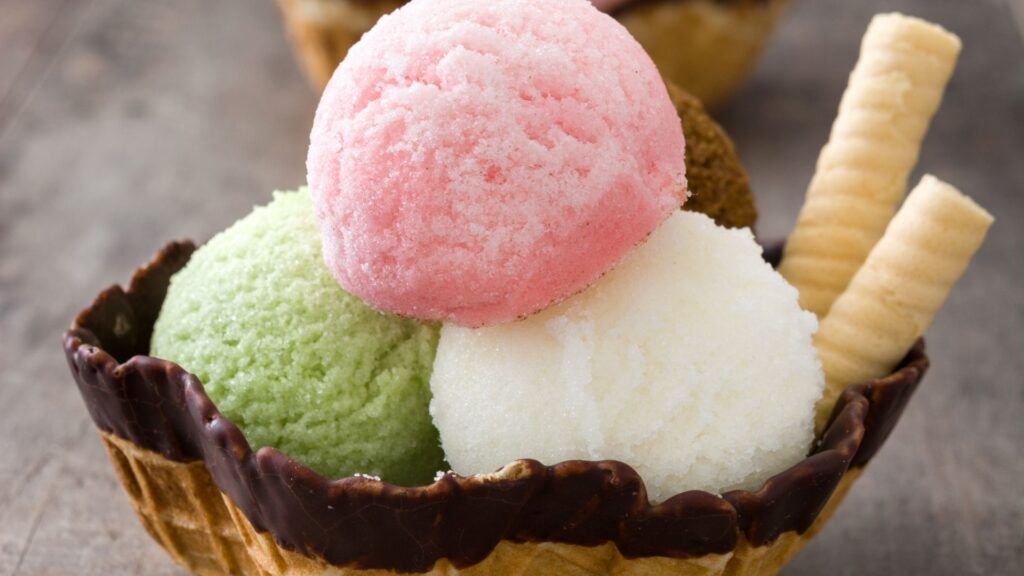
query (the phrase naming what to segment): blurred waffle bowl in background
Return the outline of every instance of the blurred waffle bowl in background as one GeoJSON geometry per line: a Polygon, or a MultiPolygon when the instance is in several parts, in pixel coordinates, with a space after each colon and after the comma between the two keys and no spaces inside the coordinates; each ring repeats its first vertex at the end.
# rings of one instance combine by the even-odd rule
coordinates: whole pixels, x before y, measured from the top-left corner
{"type": "MultiPolygon", "coordinates": [[[[712,110],[728,100],[752,70],[790,0],[614,0],[594,3],[619,20],[648,52],[666,78],[695,96],[712,110]]],[[[295,54],[314,89],[321,92],[351,46],[383,16],[404,5],[406,0],[277,0],[295,54]]]]}

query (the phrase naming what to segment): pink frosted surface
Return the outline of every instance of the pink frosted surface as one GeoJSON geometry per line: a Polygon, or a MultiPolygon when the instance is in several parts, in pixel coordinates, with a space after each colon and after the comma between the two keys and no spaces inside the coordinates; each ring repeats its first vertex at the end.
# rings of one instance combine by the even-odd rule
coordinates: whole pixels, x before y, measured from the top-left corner
{"type": "Polygon", "coordinates": [[[325,261],[341,285],[376,308],[404,315],[476,326],[512,320],[533,313],[588,286],[648,235],[685,199],[684,141],[680,123],[654,64],[623,27],[582,0],[415,0],[381,21],[356,44],[333,76],[317,109],[307,163],[309,182],[322,231],[325,261]]]}

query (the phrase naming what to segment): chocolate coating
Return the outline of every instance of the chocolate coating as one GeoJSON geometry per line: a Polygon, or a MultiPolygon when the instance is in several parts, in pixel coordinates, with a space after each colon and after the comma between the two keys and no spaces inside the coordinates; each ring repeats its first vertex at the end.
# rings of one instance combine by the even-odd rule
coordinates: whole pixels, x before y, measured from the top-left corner
{"type": "Polygon", "coordinates": [[[253,452],[241,431],[217,411],[197,378],[175,364],[146,356],[150,334],[171,276],[185,264],[195,247],[188,242],[168,244],[151,263],[136,272],[127,290],[111,286],[78,316],[64,337],[64,350],[76,382],[97,427],[175,461],[188,462],[202,459],[218,488],[229,496],[257,530],[270,532],[282,547],[341,566],[423,572],[443,556],[461,568],[483,560],[500,540],[563,542],[587,546],[612,541],[626,557],[665,556],[683,558],[725,553],[735,548],[742,534],[755,546],[769,543],[784,531],[806,532],[850,465],[863,466],[885,440],[928,366],[921,342],[913,349],[893,376],[849,388],[839,400],[826,433],[806,460],[768,480],[757,492],[735,491],[720,496],[698,491],[685,492],[657,505],[649,504],[642,479],[629,465],[613,461],[572,461],[546,466],[534,460],[518,460],[496,475],[464,477],[449,473],[427,487],[403,488],[360,477],[328,480],[271,447],[253,452]]]}

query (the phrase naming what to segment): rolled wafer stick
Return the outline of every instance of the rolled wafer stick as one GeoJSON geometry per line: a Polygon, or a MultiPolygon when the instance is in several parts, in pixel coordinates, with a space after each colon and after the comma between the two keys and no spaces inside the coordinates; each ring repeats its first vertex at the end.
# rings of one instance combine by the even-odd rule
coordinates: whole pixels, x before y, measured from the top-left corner
{"type": "Polygon", "coordinates": [[[825,425],[836,399],[848,385],[867,381],[889,374],[911,347],[924,333],[981,244],[994,219],[991,215],[953,187],[931,176],[925,176],[908,198],[849,285],[820,324],[814,342],[823,365],[826,381],[824,394],[817,406],[817,425],[819,432],[825,425]]]}
{"type": "Polygon", "coordinates": [[[938,26],[896,13],[875,16],[864,38],[859,59],[845,93],[827,145],[822,150],[795,229],[787,242],[779,272],[799,290],[801,306],[823,318],[836,298],[841,294],[882,234],[905,193],[908,177],[917,161],[922,140],[939,105],[961,48],[960,39],[938,26]]]}

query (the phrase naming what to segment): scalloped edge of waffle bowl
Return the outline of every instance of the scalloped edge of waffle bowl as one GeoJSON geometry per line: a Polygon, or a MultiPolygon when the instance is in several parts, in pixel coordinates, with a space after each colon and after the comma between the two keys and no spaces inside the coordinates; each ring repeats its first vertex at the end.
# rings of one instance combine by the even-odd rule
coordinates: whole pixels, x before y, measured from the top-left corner
{"type": "MultiPolygon", "coordinates": [[[[205,576],[237,575],[250,576],[377,576],[394,575],[394,571],[338,567],[279,546],[270,533],[257,531],[227,496],[219,492],[201,461],[186,463],[173,461],[102,430],[100,436],[119,479],[140,521],[150,536],[162,546],[175,562],[193,573],[205,576]]],[[[589,547],[555,542],[512,542],[503,539],[482,562],[460,569],[442,558],[429,571],[418,573],[431,576],[523,576],[539,574],[554,574],[570,576],[654,576],[671,574],[681,576],[768,576],[776,574],[826,523],[863,470],[855,469],[847,473],[810,530],[801,535],[788,531],[769,545],[757,547],[742,539],[733,552],[690,558],[649,557],[645,558],[625,558],[612,543],[589,547]]]]}
{"type": "MultiPolygon", "coordinates": [[[[733,552],[690,558],[650,557],[646,558],[626,558],[610,543],[589,547],[554,542],[522,543],[502,540],[481,563],[461,569],[444,560],[439,561],[430,571],[418,573],[427,576],[529,576],[533,575],[600,576],[773,576],[809,542],[825,525],[864,470],[855,468],[846,474],[810,530],[801,535],[794,532],[787,532],[767,546],[753,547],[744,537],[733,552]]],[[[225,500],[252,558],[260,567],[260,576],[394,576],[394,571],[339,567],[280,547],[269,533],[256,531],[225,495],[225,500]]]]}
{"type": "MultiPolygon", "coordinates": [[[[112,465],[143,527],[176,563],[198,575],[326,575],[381,576],[397,572],[385,569],[364,569],[331,565],[323,560],[281,547],[270,533],[256,529],[228,496],[218,490],[203,461],[177,462],[103,430],[98,431],[112,465]]],[[[849,469],[810,528],[802,535],[790,530],[764,546],[753,546],[743,535],[732,552],[689,558],[653,557],[625,558],[612,542],[588,547],[557,542],[514,542],[503,539],[482,561],[461,569],[443,558],[430,569],[417,574],[467,576],[548,574],[638,576],[669,575],[696,576],[773,575],[822,528],[864,469],[849,469]]]]}

